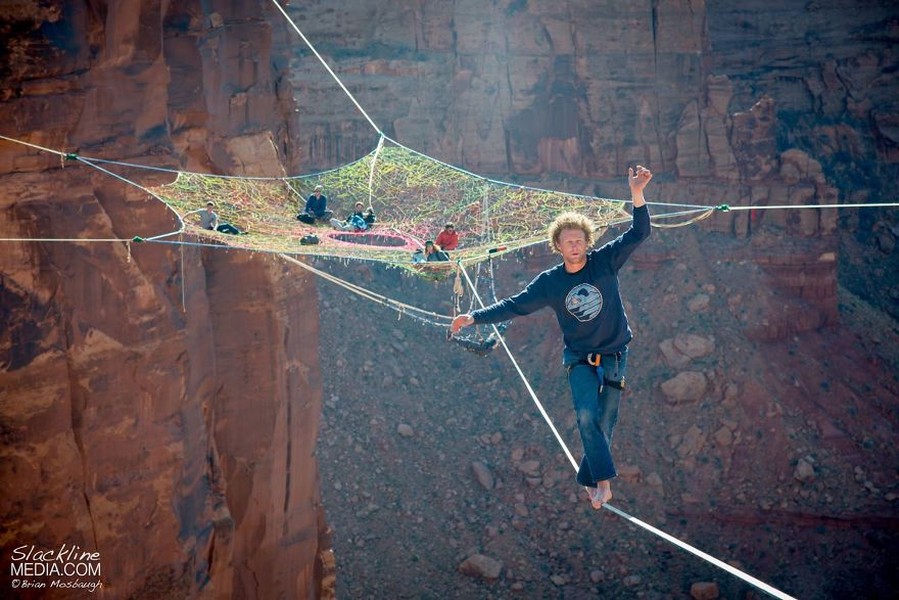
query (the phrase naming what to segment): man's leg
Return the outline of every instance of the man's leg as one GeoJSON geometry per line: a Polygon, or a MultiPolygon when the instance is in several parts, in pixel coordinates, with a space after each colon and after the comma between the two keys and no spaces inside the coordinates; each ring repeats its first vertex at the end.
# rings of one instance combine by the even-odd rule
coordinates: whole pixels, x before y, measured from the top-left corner
{"type": "Polygon", "coordinates": [[[584,454],[577,476],[577,481],[591,489],[591,498],[595,507],[611,498],[610,484],[609,480],[617,475],[609,446],[609,440],[603,429],[603,423],[607,418],[599,400],[602,370],[583,363],[578,363],[571,367],[568,375],[579,431],[584,449],[584,454]]]}
{"type": "MultiPolygon", "coordinates": [[[[614,429],[618,419],[621,393],[624,386],[624,378],[627,360],[627,350],[620,353],[602,356],[601,367],[596,373],[603,378],[598,394],[599,426],[608,445],[610,448],[614,429]]],[[[610,480],[606,479],[597,482],[596,492],[591,492],[591,501],[594,507],[598,509],[612,498],[610,480]]]]}
{"type": "Polygon", "coordinates": [[[614,429],[618,420],[621,394],[624,384],[627,361],[627,350],[619,353],[602,355],[601,361],[603,381],[598,397],[598,405],[601,416],[600,421],[600,427],[610,445],[611,443],[614,429]]]}

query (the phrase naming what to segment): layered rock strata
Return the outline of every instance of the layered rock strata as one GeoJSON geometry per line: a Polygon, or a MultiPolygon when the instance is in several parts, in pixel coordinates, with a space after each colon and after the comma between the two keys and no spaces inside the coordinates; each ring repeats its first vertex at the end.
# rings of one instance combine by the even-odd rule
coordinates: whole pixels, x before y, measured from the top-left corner
{"type": "MultiPolygon", "coordinates": [[[[0,255],[2,322],[0,329],[0,419],[3,435],[2,541],[4,565],[9,565],[15,548],[26,545],[49,550],[71,544],[99,553],[105,598],[227,597],[242,598],[319,597],[326,569],[333,570],[314,457],[321,391],[317,352],[318,326],[314,280],[268,256],[128,241],[135,236],[148,237],[176,230],[179,223],[163,205],[140,190],[73,160],[5,142],[0,147],[0,230],[7,239],[0,255]]],[[[17,2],[7,8],[2,27],[6,45],[0,114],[4,135],[73,154],[227,174],[277,175],[296,168],[299,156],[288,141],[295,108],[287,79],[283,24],[272,28],[269,2],[172,3],[134,0],[114,3],[17,2]]],[[[110,167],[120,175],[144,186],[173,175],[110,167]]],[[[45,596],[80,597],[78,590],[55,589],[45,596]]]]}

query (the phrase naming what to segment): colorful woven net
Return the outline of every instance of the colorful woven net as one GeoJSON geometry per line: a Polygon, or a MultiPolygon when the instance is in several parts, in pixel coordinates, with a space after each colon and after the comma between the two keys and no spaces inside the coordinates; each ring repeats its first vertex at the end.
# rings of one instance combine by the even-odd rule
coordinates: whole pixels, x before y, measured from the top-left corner
{"type": "MultiPolygon", "coordinates": [[[[532,188],[488,180],[383,139],[378,148],[361,159],[337,169],[310,175],[277,179],[223,177],[181,172],[174,182],[152,189],[184,220],[187,230],[209,241],[252,250],[300,255],[325,256],[383,262],[412,268],[412,253],[423,246],[425,240],[433,240],[449,221],[459,234],[459,247],[449,253],[452,263],[473,264],[544,240],[546,227],[558,213],[572,209],[592,218],[598,229],[628,218],[621,201],[600,199],[532,188]],[[356,201],[373,208],[378,220],[367,233],[339,232],[327,223],[305,224],[296,219],[316,185],[322,185],[330,209],[341,222],[350,214],[356,201]],[[201,229],[197,212],[212,200],[221,221],[231,223],[249,234],[236,236],[201,229]],[[318,237],[318,244],[304,245],[300,240],[309,234],[318,237]]],[[[437,268],[436,263],[427,263],[429,268],[437,268]]]]}

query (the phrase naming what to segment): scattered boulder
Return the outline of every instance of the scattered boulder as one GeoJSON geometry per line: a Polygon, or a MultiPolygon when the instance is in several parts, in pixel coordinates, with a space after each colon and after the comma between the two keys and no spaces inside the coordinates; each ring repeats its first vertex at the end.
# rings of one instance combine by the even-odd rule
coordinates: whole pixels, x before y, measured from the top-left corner
{"type": "Polygon", "coordinates": [[[669,338],[659,343],[659,348],[667,365],[672,368],[678,369],[686,367],[690,363],[690,358],[678,350],[677,349],[674,344],[674,340],[669,338]]]}
{"type": "Polygon", "coordinates": [[[708,310],[710,303],[710,297],[706,294],[700,293],[689,300],[687,305],[688,309],[691,313],[696,313],[705,312],[708,310]]]}
{"type": "Polygon", "coordinates": [[[401,423],[397,425],[397,432],[400,436],[405,437],[410,437],[414,436],[414,432],[413,428],[409,425],[405,423],[401,423]]]}
{"type": "Polygon", "coordinates": [[[618,474],[620,479],[625,482],[632,483],[639,483],[642,479],[642,471],[638,466],[632,465],[623,465],[618,468],[618,474]]]}
{"type": "Polygon", "coordinates": [[[529,477],[534,478],[540,477],[540,462],[536,460],[526,460],[518,464],[517,467],[522,473],[529,477]]]}
{"type": "Polygon", "coordinates": [[[492,490],[495,485],[495,480],[493,474],[486,465],[478,461],[473,461],[471,465],[472,470],[478,483],[487,490],[492,490]]]}
{"type": "Polygon", "coordinates": [[[715,348],[714,340],[711,338],[693,334],[679,334],[674,339],[673,344],[676,349],[693,360],[707,356],[713,352],[715,348]]]}
{"type": "Polygon", "coordinates": [[[696,582],[691,585],[690,596],[695,600],[714,600],[718,598],[720,593],[717,583],[713,582],[696,582]]]}
{"type": "Polygon", "coordinates": [[[700,400],[706,392],[708,382],[706,377],[702,372],[694,371],[683,371],[660,385],[670,404],[681,404],[700,400]]]}
{"type": "Polygon", "coordinates": [[[793,474],[794,479],[804,483],[812,481],[815,479],[816,475],[814,468],[810,461],[805,458],[800,458],[797,463],[796,467],[793,474]]]}
{"type": "Polygon", "coordinates": [[[659,474],[655,472],[653,472],[646,476],[645,480],[646,484],[652,488],[655,493],[662,495],[665,493],[664,488],[664,484],[659,474]]]}
{"type": "Polygon", "coordinates": [[[716,441],[720,446],[727,447],[732,445],[734,439],[733,432],[727,426],[723,426],[716,431],[713,435],[716,441]]]}
{"type": "Polygon", "coordinates": [[[467,558],[459,565],[458,570],[463,574],[474,577],[479,577],[490,580],[498,579],[501,574],[503,563],[483,554],[473,554],[467,558]]]}
{"type": "Polygon", "coordinates": [[[678,455],[682,458],[698,455],[701,451],[705,444],[706,436],[700,427],[694,424],[688,430],[684,435],[676,449],[678,455]]]}

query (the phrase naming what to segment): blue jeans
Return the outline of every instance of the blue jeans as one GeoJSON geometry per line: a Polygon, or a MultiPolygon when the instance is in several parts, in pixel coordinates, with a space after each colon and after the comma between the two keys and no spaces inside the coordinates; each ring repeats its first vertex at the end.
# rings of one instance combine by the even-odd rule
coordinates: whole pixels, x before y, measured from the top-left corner
{"type": "Polygon", "coordinates": [[[577,476],[577,483],[594,488],[597,482],[613,478],[617,475],[610,449],[611,439],[618,417],[621,392],[620,388],[626,371],[627,349],[618,353],[602,354],[599,368],[587,364],[584,357],[580,357],[565,349],[563,356],[563,362],[567,370],[578,427],[584,450],[577,476]]]}

